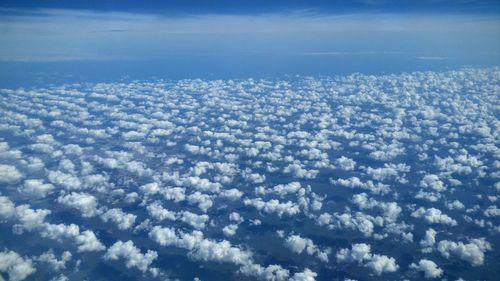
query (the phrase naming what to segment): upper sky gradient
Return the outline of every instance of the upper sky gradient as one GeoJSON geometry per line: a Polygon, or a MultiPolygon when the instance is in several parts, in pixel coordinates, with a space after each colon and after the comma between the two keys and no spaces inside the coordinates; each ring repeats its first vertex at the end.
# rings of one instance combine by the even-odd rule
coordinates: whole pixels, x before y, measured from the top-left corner
{"type": "Polygon", "coordinates": [[[102,0],[65,1],[61,0],[34,1],[30,0],[1,0],[0,6],[5,7],[28,8],[86,9],[101,11],[114,11],[171,14],[203,14],[207,13],[226,14],[248,14],[271,13],[296,10],[310,9],[320,13],[380,12],[409,13],[415,12],[424,13],[500,13],[500,2],[493,0],[479,0],[475,1],[465,0],[401,0],[397,1],[389,0],[353,0],[349,1],[335,0],[277,0],[271,1],[261,0],[245,1],[223,0],[218,1],[198,0],[149,1],[129,0],[118,1],[102,0]]]}
{"type": "Polygon", "coordinates": [[[293,0],[281,1],[204,1],[200,0],[184,1],[92,1],[0,1],[0,75],[11,81],[16,69],[21,72],[16,77],[26,77],[27,66],[11,64],[31,63],[30,73],[49,71],[77,75],[87,68],[87,74],[100,74],[106,67],[106,73],[116,73],[116,78],[125,75],[135,78],[153,75],[178,78],[207,77],[225,78],[304,74],[308,75],[362,72],[395,72],[434,69],[435,64],[449,67],[474,66],[494,66],[500,64],[500,1],[448,1],[444,0],[426,1],[377,1],[373,0],[343,1],[301,1],[293,0]],[[66,63],[49,68],[39,68],[41,63],[66,63]]]}

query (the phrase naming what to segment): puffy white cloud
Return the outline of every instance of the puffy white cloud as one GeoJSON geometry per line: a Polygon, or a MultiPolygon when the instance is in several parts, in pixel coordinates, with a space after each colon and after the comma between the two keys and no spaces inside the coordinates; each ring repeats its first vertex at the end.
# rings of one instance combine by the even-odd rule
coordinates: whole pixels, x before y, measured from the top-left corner
{"type": "Polygon", "coordinates": [[[365,265],[367,267],[371,269],[377,275],[381,275],[382,273],[389,272],[393,272],[397,271],[399,267],[396,263],[396,261],[394,258],[383,255],[374,254],[371,258],[365,265]]]}
{"type": "Polygon", "coordinates": [[[316,178],[316,177],[319,172],[318,170],[313,170],[315,169],[308,170],[302,167],[301,165],[297,164],[290,164],[284,168],[283,172],[292,174],[294,177],[299,178],[312,179],[316,178]]]}
{"type": "Polygon", "coordinates": [[[124,201],[125,202],[129,204],[134,203],[138,200],[139,200],[139,194],[135,192],[131,192],[131,193],[126,194],[123,199],[124,201]]]}
{"type": "Polygon", "coordinates": [[[142,193],[149,195],[153,195],[159,193],[161,189],[159,184],[155,182],[151,183],[150,183],[140,186],[139,189],[142,193]]]}
{"type": "Polygon", "coordinates": [[[420,245],[422,248],[422,252],[427,253],[432,251],[432,247],[433,247],[436,241],[436,236],[437,232],[434,229],[430,228],[426,231],[424,238],[420,241],[420,245]]]}
{"type": "Polygon", "coordinates": [[[149,215],[158,221],[162,221],[166,219],[171,220],[176,220],[176,212],[171,211],[166,209],[162,207],[160,202],[155,202],[147,206],[147,208],[149,215]]]}
{"type": "Polygon", "coordinates": [[[108,179],[108,177],[104,175],[100,174],[89,174],[91,175],[87,175],[82,178],[82,181],[84,185],[83,187],[86,188],[93,188],[101,186],[106,186],[108,179]]]}
{"type": "Polygon", "coordinates": [[[484,215],[487,217],[496,217],[500,216],[500,208],[498,208],[494,205],[490,205],[484,212],[484,215]]]}
{"type": "Polygon", "coordinates": [[[447,171],[451,173],[466,174],[471,174],[472,172],[472,168],[468,166],[464,165],[460,163],[456,163],[455,159],[451,158],[453,157],[448,156],[444,158],[440,158],[439,156],[435,156],[435,159],[434,164],[439,170],[443,171],[447,171]]]}
{"type": "Polygon", "coordinates": [[[367,209],[378,208],[382,210],[384,214],[384,218],[389,221],[395,221],[398,217],[402,211],[401,207],[398,206],[396,202],[381,202],[369,197],[365,192],[360,194],[355,194],[352,198],[352,202],[357,205],[361,209],[367,209]]]}
{"type": "Polygon", "coordinates": [[[366,237],[370,236],[374,233],[375,224],[382,224],[382,218],[378,219],[360,212],[353,213],[355,214],[347,213],[339,214],[334,212],[333,216],[328,214],[325,215],[323,214],[318,217],[318,224],[331,224],[331,227],[338,229],[348,229],[355,230],[360,232],[366,237]]]}
{"type": "Polygon", "coordinates": [[[229,237],[235,235],[238,228],[238,225],[236,224],[232,224],[225,226],[222,230],[224,234],[224,235],[229,237]]]}
{"type": "Polygon", "coordinates": [[[122,133],[122,137],[126,140],[140,140],[144,138],[146,134],[144,133],[133,131],[127,131],[129,132],[122,133]]]}
{"type": "Polygon", "coordinates": [[[45,164],[42,159],[35,157],[28,157],[26,161],[26,167],[29,172],[35,172],[40,171],[44,168],[45,164]]]}
{"type": "Polygon", "coordinates": [[[345,171],[351,171],[355,169],[356,163],[355,161],[347,157],[343,156],[341,156],[341,157],[335,160],[335,164],[341,169],[345,171]]]}
{"type": "Polygon", "coordinates": [[[184,146],[186,150],[187,151],[193,154],[200,154],[205,153],[204,149],[201,147],[194,145],[189,144],[185,144],[185,146],[184,146]]]}
{"type": "Polygon", "coordinates": [[[335,185],[339,185],[345,187],[354,188],[358,188],[362,189],[367,190],[371,193],[376,194],[386,194],[390,192],[390,189],[388,185],[380,183],[375,184],[370,180],[366,182],[362,182],[358,177],[351,177],[346,179],[342,179],[332,180],[331,183],[335,185]]]}
{"type": "Polygon", "coordinates": [[[392,167],[375,168],[369,167],[368,167],[367,171],[366,171],[368,175],[373,176],[371,177],[375,180],[382,181],[393,178],[398,176],[398,171],[392,167]]]}
{"type": "Polygon", "coordinates": [[[0,152],[5,152],[9,150],[10,148],[10,144],[9,146],[8,142],[0,141],[0,152]]]}
{"type": "Polygon", "coordinates": [[[430,175],[425,175],[421,181],[420,182],[420,186],[424,188],[430,188],[438,192],[442,192],[442,191],[446,190],[446,188],[444,184],[439,178],[438,176],[433,174],[428,174],[430,175]]]}
{"type": "Polygon", "coordinates": [[[270,265],[266,267],[256,264],[251,263],[243,266],[238,270],[245,275],[255,277],[260,280],[281,281],[288,280],[289,274],[289,270],[285,269],[278,265],[270,265]]]}
{"type": "Polygon", "coordinates": [[[387,145],[384,144],[380,147],[385,150],[380,150],[374,151],[369,154],[369,158],[370,157],[377,160],[388,161],[393,159],[400,155],[404,154],[405,150],[404,147],[402,147],[396,143],[391,143],[393,144],[387,145]]]}
{"type": "Polygon", "coordinates": [[[55,140],[51,134],[44,134],[37,136],[36,139],[38,142],[45,143],[55,143],[55,140]]]}
{"type": "Polygon", "coordinates": [[[70,173],[75,173],[75,166],[73,162],[71,160],[67,159],[62,159],[59,163],[59,167],[61,170],[66,171],[70,173]]]}
{"type": "Polygon", "coordinates": [[[9,198],[4,196],[0,196],[0,218],[6,219],[10,219],[11,218],[15,215],[16,209],[15,210],[15,205],[9,198]]]}
{"type": "Polygon", "coordinates": [[[44,197],[48,194],[49,194],[53,191],[55,187],[51,184],[47,183],[44,183],[43,180],[35,179],[28,179],[30,180],[25,180],[24,183],[23,187],[19,187],[18,190],[23,193],[27,194],[34,197],[44,197]]]}
{"type": "Polygon", "coordinates": [[[243,196],[243,192],[235,188],[233,188],[231,189],[223,190],[219,195],[219,196],[235,201],[239,199],[243,196]]]}
{"type": "Polygon", "coordinates": [[[438,243],[437,248],[441,255],[447,258],[449,258],[453,255],[469,263],[473,266],[481,266],[484,262],[484,253],[492,249],[491,244],[483,238],[478,239],[473,239],[468,243],[459,242],[455,242],[447,240],[443,240],[438,243]]]}
{"type": "Polygon", "coordinates": [[[15,208],[15,215],[17,219],[18,223],[14,225],[14,231],[20,234],[25,231],[32,231],[36,229],[40,226],[43,226],[45,221],[46,216],[52,212],[50,210],[42,209],[32,209],[27,205],[20,205],[15,208]]]}
{"type": "Polygon", "coordinates": [[[185,194],[185,189],[180,187],[175,187],[171,188],[166,188],[161,191],[161,192],[163,196],[166,200],[171,200],[175,202],[179,202],[184,201],[186,197],[185,194]]]}
{"type": "Polygon", "coordinates": [[[48,175],[48,178],[51,183],[61,186],[67,189],[73,190],[78,189],[82,186],[82,183],[79,178],[73,175],[64,173],[60,171],[50,171],[48,175]]]}
{"type": "Polygon", "coordinates": [[[66,144],[68,145],[64,145],[63,147],[66,154],[80,156],[83,154],[83,148],[76,144],[66,144]]]}
{"type": "Polygon", "coordinates": [[[233,213],[230,213],[229,217],[230,221],[232,221],[238,223],[238,224],[243,222],[244,220],[244,219],[240,214],[236,212],[231,212],[233,213]]]}
{"type": "Polygon", "coordinates": [[[367,244],[363,243],[356,243],[358,244],[353,244],[350,249],[344,248],[340,250],[337,252],[336,257],[337,261],[342,262],[349,262],[354,261],[360,263],[371,258],[371,246],[367,244]]]}
{"type": "Polygon", "coordinates": [[[451,210],[461,210],[465,208],[465,205],[461,202],[457,200],[455,200],[451,202],[448,202],[445,204],[448,209],[451,210]]]}
{"type": "Polygon", "coordinates": [[[35,144],[29,145],[29,148],[34,151],[40,153],[50,154],[54,153],[54,148],[52,145],[48,144],[41,143],[37,143],[35,144]]]}
{"type": "Polygon", "coordinates": [[[23,154],[22,151],[15,149],[10,149],[10,147],[8,143],[6,142],[0,142],[0,159],[12,161],[19,160],[23,158],[23,154]]]}
{"type": "Polygon", "coordinates": [[[384,255],[374,254],[371,253],[371,246],[367,244],[361,243],[356,244],[352,244],[351,249],[344,248],[338,251],[336,255],[337,262],[356,262],[359,264],[363,264],[363,266],[371,269],[376,275],[380,275],[386,272],[393,272],[397,271],[399,267],[397,264],[395,259],[384,255]]]}
{"type": "Polygon", "coordinates": [[[314,255],[324,262],[328,262],[328,256],[330,253],[330,249],[321,250],[314,244],[312,240],[308,238],[304,238],[299,235],[291,235],[286,238],[284,245],[292,251],[298,254],[305,252],[309,255],[314,255]]]}
{"type": "MultiPolygon", "coordinates": [[[[53,224],[45,222],[45,218],[50,212],[49,210],[41,209],[32,210],[28,205],[21,205],[16,207],[12,213],[6,212],[7,215],[9,215],[8,219],[13,219],[19,223],[13,226],[17,232],[28,231],[38,231],[42,237],[45,237],[59,241],[63,239],[72,239],[77,246],[79,252],[98,251],[104,250],[106,248],[97,238],[94,232],[90,230],[86,230],[80,233],[80,228],[74,224],[67,225],[65,224],[53,224]]],[[[4,198],[0,202],[6,205],[9,210],[13,206],[12,201],[10,205],[9,200],[4,198]]]]}
{"type": "Polygon", "coordinates": [[[311,239],[303,238],[298,235],[291,235],[286,239],[285,244],[289,249],[296,253],[301,253],[309,246],[310,248],[314,248],[314,245],[311,239]]]}
{"type": "Polygon", "coordinates": [[[178,238],[176,232],[174,228],[169,228],[157,226],[156,226],[152,228],[152,229],[149,233],[149,237],[154,241],[163,246],[168,246],[173,245],[178,242],[178,238]]]}
{"type": "Polygon", "coordinates": [[[137,217],[136,215],[123,212],[121,209],[117,208],[112,208],[114,209],[110,209],[101,215],[102,220],[106,222],[111,221],[117,224],[118,228],[121,230],[125,230],[131,228],[134,224],[137,217]]]}
{"type": "Polygon", "coordinates": [[[12,184],[18,182],[22,177],[23,179],[23,174],[14,166],[12,165],[0,164],[0,183],[5,183],[12,184]]]}
{"type": "Polygon", "coordinates": [[[424,277],[428,279],[437,278],[442,276],[443,272],[443,270],[438,267],[433,261],[425,259],[421,259],[417,264],[414,263],[410,264],[409,268],[414,269],[418,271],[420,271],[424,273],[424,277]]]}
{"type": "Polygon", "coordinates": [[[139,248],[137,248],[131,240],[127,241],[128,242],[117,241],[109,248],[104,256],[105,259],[112,260],[124,259],[127,268],[136,268],[143,272],[149,271],[148,270],[153,261],[157,259],[158,255],[156,251],[149,250],[144,254],[142,254],[139,248]]]}
{"type": "Polygon", "coordinates": [[[79,234],[74,236],[75,241],[78,245],[78,251],[81,252],[86,252],[101,251],[106,249],[106,248],[97,238],[94,232],[93,232],[89,230],[85,230],[79,234]]]}
{"type": "Polygon", "coordinates": [[[251,169],[250,171],[246,171],[246,169],[242,174],[243,177],[249,181],[256,184],[261,183],[263,183],[266,179],[265,175],[263,175],[256,173],[251,173],[251,169]]]}
{"type": "Polygon", "coordinates": [[[68,225],[64,224],[52,224],[45,221],[46,216],[50,214],[51,210],[41,209],[32,209],[27,205],[21,205],[16,207],[10,199],[0,195],[0,214],[2,218],[11,220],[15,222],[14,229],[16,233],[20,234],[24,231],[28,231],[32,232],[37,231],[41,236],[60,241],[63,239],[72,239],[76,244],[79,252],[92,251],[100,251],[105,249],[105,247],[97,238],[94,232],[87,230],[80,232],[79,226],[72,224],[68,225]]]}
{"type": "Polygon", "coordinates": [[[57,201],[62,204],[76,209],[80,211],[85,218],[92,217],[99,215],[102,212],[98,208],[98,204],[97,200],[94,196],[87,193],[80,192],[80,193],[76,192],[72,192],[72,193],[58,197],[57,201]]]}
{"type": "Polygon", "coordinates": [[[202,192],[215,193],[216,193],[220,192],[221,186],[221,184],[216,182],[212,182],[205,178],[200,178],[196,176],[191,176],[193,177],[188,177],[183,180],[183,184],[188,187],[191,187],[202,192]]]}
{"type": "Polygon", "coordinates": [[[195,232],[191,233],[183,233],[180,237],[180,244],[186,246],[190,251],[190,256],[197,260],[210,261],[227,262],[240,265],[250,263],[252,254],[237,247],[232,246],[230,242],[225,240],[219,241],[215,241],[208,239],[204,239],[201,232],[195,232]]]}
{"type": "Polygon", "coordinates": [[[213,163],[205,161],[197,162],[196,165],[189,170],[196,176],[200,176],[204,174],[209,170],[214,170],[219,173],[214,177],[215,181],[226,183],[230,183],[233,179],[237,172],[236,165],[232,163],[223,163],[219,162],[213,163]]]}
{"type": "Polygon", "coordinates": [[[209,219],[209,216],[204,214],[202,215],[198,215],[194,213],[187,211],[182,211],[180,214],[180,220],[187,224],[191,225],[193,228],[198,229],[204,229],[206,224],[209,219]]]}
{"type": "Polygon", "coordinates": [[[213,202],[210,195],[200,193],[200,192],[197,191],[187,196],[187,200],[190,204],[199,206],[197,207],[204,212],[208,212],[206,211],[213,206],[213,202]]]}
{"type": "Polygon", "coordinates": [[[70,279],[64,275],[62,274],[59,275],[50,279],[50,281],[69,281],[70,279]]]}
{"type": "Polygon", "coordinates": [[[287,215],[292,216],[298,214],[300,210],[299,206],[295,204],[290,201],[285,202],[287,203],[282,203],[278,200],[274,199],[268,201],[264,201],[260,198],[256,198],[252,199],[246,199],[242,202],[246,205],[250,205],[253,206],[260,211],[263,211],[267,213],[275,213],[279,216],[287,215]]]}
{"type": "Polygon", "coordinates": [[[149,237],[154,241],[163,246],[174,246],[187,249],[190,257],[196,260],[222,262],[226,262],[241,266],[239,270],[243,274],[265,280],[286,280],[289,276],[289,271],[277,265],[272,265],[265,267],[254,263],[252,257],[252,253],[244,250],[238,247],[233,246],[230,242],[225,240],[221,241],[216,241],[204,238],[202,233],[198,231],[194,231],[191,233],[182,233],[176,234],[176,229],[156,226],[149,232],[149,237]]]}
{"type": "Polygon", "coordinates": [[[300,183],[298,182],[291,182],[287,184],[280,184],[273,187],[272,189],[268,190],[259,191],[260,194],[264,195],[268,193],[273,193],[283,197],[288,194],[296,193],[297,192],[302,188],[300,183]]]}
{"type": "Polygon", "coordinates": [[[440,209],[432,208],[426,209],[422,207],[420,207],[420,208],[411,213],[411,216],[417,218],[423,218],[427,223],[432,224],[441,224],[453,226],[457,225],[457,221],[453,219],[447,215],[442,213],[440,209]]]}
{"type": "Polygon", "coordinates": [[[318,274],[314,272],[307,268],[302,272],[298,272],[293,275],[291,279],[290,277],[290,281],[315,281],[318,274]]]}
{"type": "Polygon", "coordinates": [[[61,255],[61,259],[57,259],[52,249],[35,258],[36,261],[45,263],[52,267],[53,270],[58,271],[59,271],[66,268],[66,262],[70,261],[72,258],[72,254],[68,251],[64,251],[61,255]]]}
{"type": "Polygon", "coordinates": [[[31,259],[27,259],[22,257],[17,253],[13,251],[2,251],[0,254],[0,272],[5,272],[8,276],[10,281],[19,281],[24,280],[37,271],[33,264],[31,259]]]}
{"type": "Polygon", "coordinates": [[[415,194],[415,198],[419,199],[423,199],[432,202],[437,202],[441,199],[442,195],[440,193],[436,192],[428,192],[421,189],[415,194]]]}

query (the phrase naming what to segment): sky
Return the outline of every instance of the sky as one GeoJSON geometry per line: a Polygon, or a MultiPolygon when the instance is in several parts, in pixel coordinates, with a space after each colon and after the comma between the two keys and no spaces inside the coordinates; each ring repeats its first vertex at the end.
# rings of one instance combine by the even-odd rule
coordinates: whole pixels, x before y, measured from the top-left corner
{"type": "Polygon", "coordinates": [[[31,9],[38,8],[67,9],[82,9],[106,12],[114,12],[151,13],[166,15],[215,14],[257,14],[301,10],[314,10],[320,13],[329,14],[333,13],[368,12],[379,12],[410,13],[414,12],[435,13],[474,13],[497,14],[500,10],[500,4],[494,0],[478,0],[474,1],[466,0],[424,0],[420,1],[412,0],[353,0],[349,1],[335,0],[281,0],[267,1],[263,0],[243,1],[221,0],[217,1],[197,0],[150,1],[128,0],[121,1],[107,0],[56,1],[52,0],[42,1],[27,1],[23,0],[17,1],[0,1],[2,7],[31,9]]]}
{"type": "Polygon", "coordinates": [[[116,77],[126,75],[146,77],[156,75],[174,77],[192,77],[205,76],[218,77],[297,74],[332,74],[358,72],[396,72],[427,69],[438,66],[457,67],[464,65],[481,66],[492,66],[500,63],[500,4],[496,1],[364,1],[50,1],[0,1],[0,32],[2,39],[0,50],[0,73],[7,75],[20,72],[11,80],[23,75],[26,63],[30,63],[31,72],[54,71],[74,75],[84,71],[86,75],[98,72],[105,67],[107,73],[116,73],[116,77]],[[78,72],[73,69],[78,64],[78,72]]]}

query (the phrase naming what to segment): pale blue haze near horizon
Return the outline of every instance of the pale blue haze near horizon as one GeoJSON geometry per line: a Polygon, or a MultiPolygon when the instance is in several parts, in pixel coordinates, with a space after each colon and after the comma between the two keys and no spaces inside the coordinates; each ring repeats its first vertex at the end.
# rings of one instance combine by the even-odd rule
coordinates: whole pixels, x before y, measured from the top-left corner
{"type": "Polygon", "coordinates": [[[137,12],[133,9],[113,11],[113,7],[119,9],[120,4],[113,4],[110,10],[89,9],[75,10],[42,7],[30,8],[0,8],[0,31],[2,35],[0,50],[0,82],[4,85],[22,85],[23,80],[53,82],[61,81],[70,77],[72,81],[118,80],[129,77],[146,79],[152,77],[168,79],[193,78],[210,78],[282,77],[286,75],[337,75],[357,72],[377,74],[432,70],[456,69],[464,66],[489,67],[500,64],[500,19],[497,13],[488,12],[434,12],[431,6],[413,13],[396,9],[374,10],[358,10],[351,8],[342,11],[314,9],[289,10],[284,7],[261,13],[246,13],[244,8],[232,13],[221,13],[217,6],[207,13],[179,14],[137,12]]]}

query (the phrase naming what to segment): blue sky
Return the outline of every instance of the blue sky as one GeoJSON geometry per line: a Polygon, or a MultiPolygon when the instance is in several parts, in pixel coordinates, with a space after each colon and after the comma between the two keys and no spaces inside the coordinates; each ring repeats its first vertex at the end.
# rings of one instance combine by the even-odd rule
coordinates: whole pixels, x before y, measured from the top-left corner
{"type": "MultiPolygon", "coordinates": [[[[0,70],[3,74],[11,72],[11,63],[95,62],[93,68],[99,70],[98,62],[130,63],[116,68],[134,70],[138,68],[168,70],[169,74],[185,71],[187,76],[208,73],[241,73],[246,76],[267,71],[271,74],[333,74],[332,68],[343,69],[347,72],[367,72],[370,65],[391,73],[393,65],[415,65],[423,61],[453,66],[470,65],[497,65],[500,61],[500,4],[495,1],[227,1],[0,1],[0,31],[2,38],[0,49],[0,70]],[[157,65],[135,65],[139,62],[155,62],[157,65]],[[388,60],[399,56],[398,62],[388,60]]],[[[62,73],[68,69],[58,69],[62,73]]]]}
{"type": "Polygon", "coordinates": [[[244,1],[224,0],[216,1],[198,0],[148,1],[131,0],[115,1],[103,0],[59,1],[49,0],[45,1],[21,0],[17,1],[0,1],[0,5],[4,7],[31,8],[83,9],[101,11],[142,12],[164,14],[201,14],[205,13],[230,14],[252,14],[280,12],[294,10],[310,9],[322,13],[379,12],[410,13],[414,12],[437,13],[500,13],[500,2],[493,0],[478,0],[474,1],[466,0],[401,0],[397,1],[385,0],[353,0],[349,1],[335,0],[280,0],[268,1],[264,0],[244,1]]]}
{"type": "MultiPolygon", "coordinates": [[[[5,61],[115,60],[160,59],[173,55],[244,54],[329,55],[383,53],[409,53],[420,56],[443,56],[447,54],[493,53],[498,50],[500,21],[496,14],[484,14],[468,13],[462,14],[448,13],[438,14],[434,12],[424,13],[416,12],[410,13],[396,12],[392,9],[373,11],[364,11],[345,5],[340,8],[349,8],[350,12],[328,13],[311,9],[283,10],[258,14],[245,12],[244,6],[236,13],[215,13],[226,9],[221,6],[212,7],[213,13],[196,13],[173,16],[161,14],[161,9],[155,13],[137,12],[135,6],[124,10],[122,6],[101,4],[93,10],[83,9],[68,9],[64,6],[19,8],[1,8],[0,27],[4,41],[0,49],[0,59],[5,61]],[[118,11],[108,10],[111,6],[118,11]]],[[[183,10],[180,5],[173,5],[173,9],[183,10]]],[[[258,8],[253,6],[246,10],[258,8]]],[[[406,6],[398,5],[401,9],[406,6]]]]}

